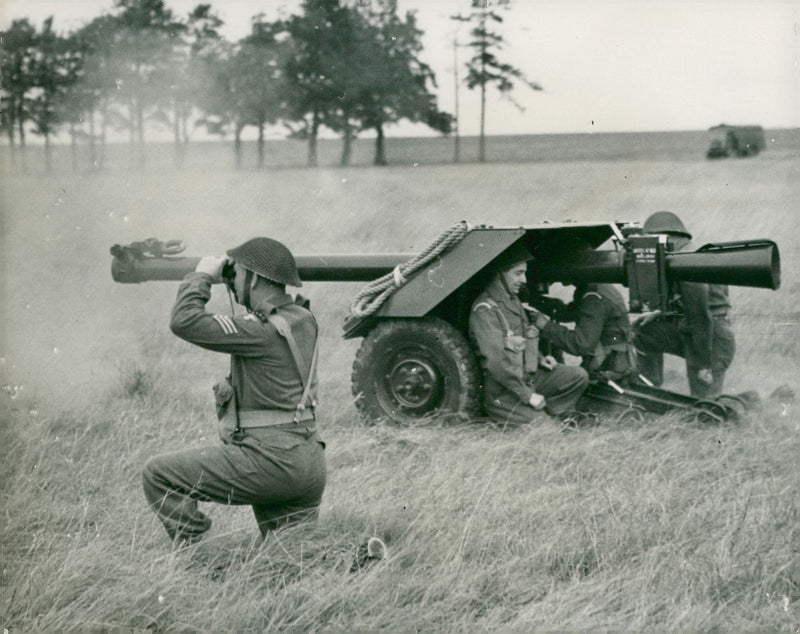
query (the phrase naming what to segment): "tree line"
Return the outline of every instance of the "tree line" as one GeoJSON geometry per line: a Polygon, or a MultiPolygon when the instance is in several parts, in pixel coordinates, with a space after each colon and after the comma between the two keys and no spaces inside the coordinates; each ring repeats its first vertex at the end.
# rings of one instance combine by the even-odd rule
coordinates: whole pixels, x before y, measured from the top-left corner
{"type": "MultiPolygon", "coordinates": [[[[264,164],[265,132],[269,126],[284,126],[288,137],[307,142],[307,165],[317,165],[317,142],[323,127],[342,138],[341,165],[349,163],[353,139],[368,129],[375,134],[374,165],[386,165],[385,127],[401,120],[422,123],[443,134],[457,133],[456,117],[437,108],[435,74],[421,59],[423,34],[412,11],[400,16],[396,0],[303,0],[298,13],[270,21],[262,14],[252,17],[250,34],[236,42],[227,41],[220,32],[224,24],[209,4],[199,4],[186,16],[177,16],[160,0],[116,0],[110,13],[100,15],[72,33],[60,34],[54,30],[52,16],[37,30],[28,19],[15,20],[0,36],[0,128],[13,152],[25,146],[28,131],[43,138],[47,165],[50,169],[52,137],[60,131],[68,132],[75,166],[79,143],[88,145],[91,165],[101,168],[109,130],[127,132],[132,157],[143,165],[147,129],[154,123],[172,131],[177,161],[182,160],[193,127],[200,126],[220,137],[232,136],[237,167],[242,164],[242,133],[248,127],[257,129],[258,166],[264,164]]],[[[474,21],[469,44],[475,55],[466,63],[468,88],[495,86],[504,94],[520,79],[536,90],[538,85],[525,79],[519,70],[498,62],[495,53],[504,43],[500,34],[487,28],[488,21],[500,23],[503,19],[482,0],[473,0],[473,12],[467,16],[453,16],[453,20],[474,21]]],[[[483,126],[485,101],[482,97],[480,161],[483,157],[483,126]]]]}

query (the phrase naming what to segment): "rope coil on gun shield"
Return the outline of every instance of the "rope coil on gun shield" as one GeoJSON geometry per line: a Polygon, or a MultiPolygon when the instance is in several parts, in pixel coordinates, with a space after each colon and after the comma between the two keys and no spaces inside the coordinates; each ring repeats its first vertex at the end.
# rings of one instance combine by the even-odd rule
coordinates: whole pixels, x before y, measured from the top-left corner
{"type": "Polygon", "coordinates": [[[351,304],[349,319],[365,317],[375,313],[388,298],[401,287],[421,268],[443,252],[462,240],[473,228],[467,221],[460,221],[445,231],[430,244],[425,250],[406,262],[395,267],[393,271],[371,282],[358,293],[351,304]]]}

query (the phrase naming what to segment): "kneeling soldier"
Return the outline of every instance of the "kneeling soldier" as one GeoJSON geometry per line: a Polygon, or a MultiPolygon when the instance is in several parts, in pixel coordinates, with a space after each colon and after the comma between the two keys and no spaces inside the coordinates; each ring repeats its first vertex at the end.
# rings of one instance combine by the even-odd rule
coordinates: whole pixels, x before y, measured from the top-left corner
{"type": "Polygon", "coordinates": [[[145,497],[172,539],[182,544],[196,541],[211,527],[211,519],[198,509],[197,501],[252,506],[262,536],[282,525],[316,518],[326,481],[324,445],[316,436],[315,410],[318,325],[310,310],[284,292],[287,285],[301,287],[294,258],[284,244],[268,238],[255,238],[228,252],[229,258],[202,258],[194,271],[186,276],[179,289],[170,324],[173,334],[207,350],[231,354],[230,375],[214,387],[222,445],[177,451],[152,458],[144,467],[143,478],[145,497]],[[213,314],[205,311],[213,283],[225,281],[238,302],[250,311],[244,315],[213,314]]]}

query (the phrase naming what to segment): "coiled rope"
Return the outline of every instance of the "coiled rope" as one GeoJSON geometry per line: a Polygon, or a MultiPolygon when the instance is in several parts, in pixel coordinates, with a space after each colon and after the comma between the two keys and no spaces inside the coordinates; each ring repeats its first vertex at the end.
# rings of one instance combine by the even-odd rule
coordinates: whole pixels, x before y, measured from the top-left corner
{"type": "Polygon", "coordinates": [[[348,320],[361,318],[375,313],[389,297],[405,284],[408,279],[429,262],[460,241],[473,229],[472,225],[465,221],[460,221],[445,231],[438,237],[423,251],[406,262],[395,267],[393,271],[371,282],[357,294],[350,306],[350,316],[348,320]]]}

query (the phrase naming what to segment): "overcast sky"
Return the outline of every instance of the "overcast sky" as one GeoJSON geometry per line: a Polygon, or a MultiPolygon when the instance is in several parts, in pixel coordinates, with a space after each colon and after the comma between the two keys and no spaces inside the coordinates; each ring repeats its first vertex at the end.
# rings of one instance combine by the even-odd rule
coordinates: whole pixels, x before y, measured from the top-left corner
{"type": "MultiPolygon", "coordinates": [[[[702,130],[719,123],[760,124],[769,128],[800,127],[800,0],[512,0],[510,10],[501,12],[507,47],[501,59],[512,63],[545,88],[541,93],[519,86],[514,97],[526,108],[523,112],[492,94],[487,113],[486,134],[684,130],[702,130]]],[[[437,76],[440,108],[454,113],[453,39],[457,24],[448,17],[469,8],[469,0],[399,0],[400,11],[417,10],[419,26],[425,31],[423,59],[433,67],[437,76]]],[[[15,18],[28,17],[37,24],[51,14],[58,31],[72,30],[113,7],[113,0],[0,0],[0,18],[4,28],[15,18]]],[[[299,2],[283,0],[211,0],[211,4],[226,23],[225,36],[233,41],[247,34],[251,16],[261,12],[273,18],[283,6],[289,13],[299,2]]],[[[461,134],[477,134],[479,122],[478,93],[460,89],[461,134]]],[[[167,5],[177,14],[186,15],[200,0],[167,0],[167,5]]],[[[394,127],[388,134],[422,134],[422,128],[394,127]]],[[[470,51],[459,48],[459,72],[470,51]]],[[[460,26],[459,41],[466,42],[468,27],[460,26]]]]}

